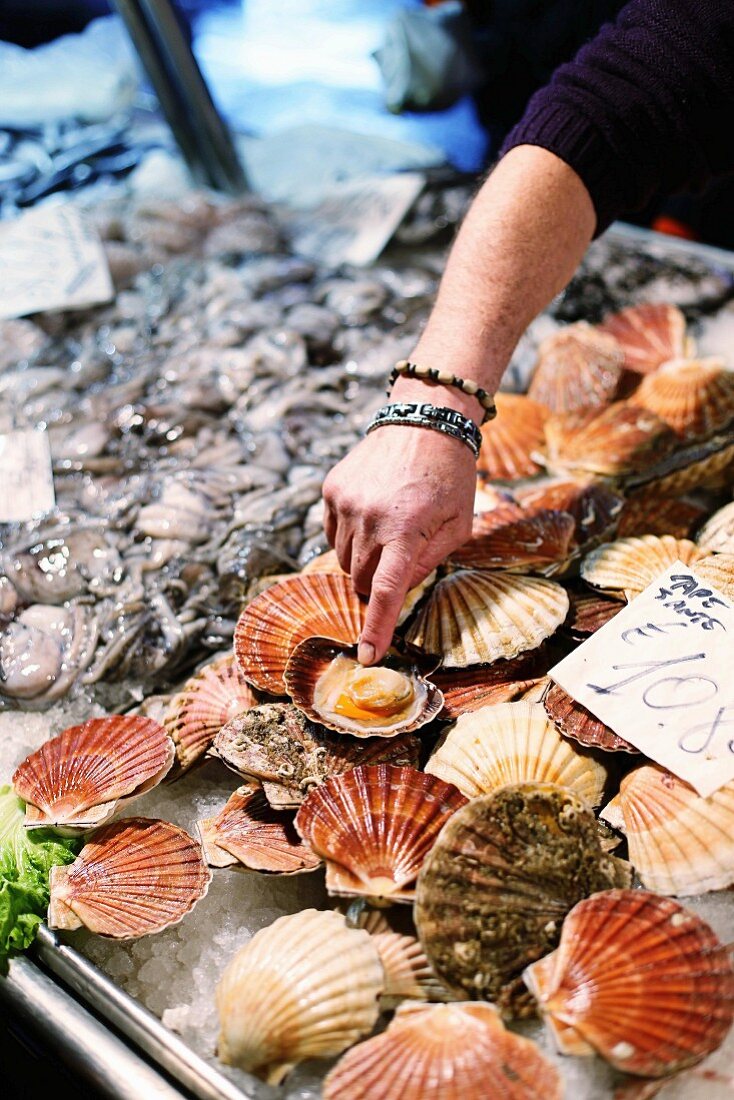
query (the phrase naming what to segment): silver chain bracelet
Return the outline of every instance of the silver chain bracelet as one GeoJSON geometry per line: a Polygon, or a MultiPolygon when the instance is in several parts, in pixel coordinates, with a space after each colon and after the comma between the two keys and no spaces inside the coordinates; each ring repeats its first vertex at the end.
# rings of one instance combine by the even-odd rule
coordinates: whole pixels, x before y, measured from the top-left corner
{"type": "Polygon", "coordinates": [[[386,425],[405,425],[425,428],[443,433],[459,440],[471,450],[476,460],[479,456],[482,439],[479,429],[472,420],[453,409],[421,403],[391,403],[378,409],[366,428],[366,434],[386,425]]]}

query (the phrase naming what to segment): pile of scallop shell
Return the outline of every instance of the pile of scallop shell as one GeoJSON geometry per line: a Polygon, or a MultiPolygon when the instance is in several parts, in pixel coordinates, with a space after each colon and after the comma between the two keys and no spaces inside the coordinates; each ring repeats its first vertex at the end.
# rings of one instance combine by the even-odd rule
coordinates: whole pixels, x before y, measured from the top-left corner
{"type": "Polygon", "coordinates": [[[573,324],[543,343],[528,396],[500,394],[498,419],[484,429],[473,537],[407,598],[392,648],[378,668],[362,668],[355,655],[366,608],[331,552],[269,585],[244,607],[235,632],[234,652],[201,668],[168,703],[162,726],[150,719],[115,717],[66,731],[21,764],[13,784],[27,804],[27,825],[95,831],[75,863],[53,873],[50,922],[119,936],[142,935],[179,919],[206,890],[210,866],[271,875],[324,871],[335,910],[284,916],[256,934],[229,962],[218,989],[219,1058],[277,1084],[304,1059],[343,1056],[325,1078],[326,1100],[403,1100],[491,1095],[548,1100],[562,1096],[561,1076],[539,1049],[504,1025],[540,1013],[563,1054],[600,1057],[636,1078],[664,1079],[697,1063],[721,1043],[734,1019],[734,970],[728,950],[700,918],[673,899],[734,886],[734,782],[707,797],[651,762],[547,679],[550,666],[608,621],[677,558],[734,595],[734,505],[724,502],[734,480],[734,377],[716,360],[696,360],[681,312],[651,304],[627,310],[597,327],[573,324]],[[108,823],[121,806],[163,778],[174,779],[206,757],[216,757],[238,774],[240,784],[217,814],[199,823],[201,846],[167,823],[130,818],[108,823]],[[382,1013],[396,1010],[388,1027],[369,1039],[382,1013]]]}

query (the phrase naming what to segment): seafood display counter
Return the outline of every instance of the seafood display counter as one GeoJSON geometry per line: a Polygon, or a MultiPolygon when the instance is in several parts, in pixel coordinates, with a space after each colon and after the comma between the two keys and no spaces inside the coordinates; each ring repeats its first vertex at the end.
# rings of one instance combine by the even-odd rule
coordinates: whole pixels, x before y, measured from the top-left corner
{"type": "MultiPolygon", "coordinates": [[[[267,1050],[267,1011],[299,1012],[286,998],[353,961],[372,1006],[359,1024],[342,1025],[355,1041],[404,996],[436,1003],[454,1027],[468,991],[501,1005],[508,1031],[482,1005],[461,1023],[499,1044],[514,1075],[530,1064],[551,1095],[584,1100],[629,1100],[658,1093],[620,1072],[630,1044],[616,1042],[605,1061],[571,1028],[552,1023],[570,1053],[560,1055],[515,966],[487,955],[479,969],[451,947],[467,827],[491,845],[500,820],[519,867],[535,844],[538,882],[564,868],[561,919],[516,931],[533,995],[542,1003],[547,953],[592,894],[604,905],[641,905],[695,931],[713,959],[734,937],[734,862],[728,838],[697,877],[687,865],[657,868],[643,837],[627,826],[628,853],[643,888],[617,853],[625,810],[658,780],[634,748],[546,681],[551,664],[619,612],[664,566],[682,557],[734,593],[734,525],[727,512],[734,476],[734,394],[718,356],[734,367],[734,259],[728,254],[618,226],[594,244],[571,285],[529,329],[515,353],[480,462],[475,533],[442,573],[408,596],[397,647],[377,685],[358,684],[352,650],[364,610],[327,550],[319,494],[326,471],[355,443],[383,396],[387,368],[409,353],[430,306],[445,255],[447,229],[461,216],[466,190],[427,190],[379,264],[330,271],[290,253],[277,212],[253,198],[225,202],[194,194],[177,205],[115,201],[89,212],[103,242],[117,290],[113,303],[73,314],[50,313],[0,324],[0,432],[43,428],[50,443],[57,507],[41,520],[0,525],[0,777],[24,803],[25,823],[60,830],[68,846],[51,868],[49,922],[0,981],[0,1000],[40,1029],[64,1061],[110,1097],[300,1100],[334,1097],[370,1042],[354,1048],[335,1071],[335,1055],[350,1045],[267,1050]],[[660,399],[636,362],[658,342],[701,391],[715,386],[718,404],[673,427],[649,405],[660,399]],[[356,804],[393,818],[413,839],[404,874],[355,868],[343,852],[370,847],[349,816],[356,804]],[[469,782],[460,762],[480,711],[498,747],[519,730],[540,763],[526,775],[514,759],[482,761],[469,782]],[[595,417],[564,420],[564,375],[588,364],[592,346],[595,417]],[[251,961],[259,946],[292,961],[286,992],[251,961]],[[73,757],[77,766],[65,799],[44,795],[73,757]],[[418,871],[416,940],[409,904],[370,909],[361,897],[413,902],[418,871]],[[546,814],[564,819],[564,838],[538,840],[546,814]],[[458,620],[478,604],[490,610],[466,632],[458,620]],[[652,334],[628,308],[649,303],[652,334]],[[388,944],[399,953],[410,974],[390,970],[388,944]],[[498,632],[493,607],[510,608],[510,625],[498,632]],[[551,755],[566,779],[543,775],[551,755]],[[235,1024],[232,997],[251,1006],[235,1024]],[[116,774],[99,781],[100,759],[116,774]]],[[[734,994],[713,990],[715,1020],[693,1052],[661,1064],[683,1072],[653,1086],[665,1100],[731,1096],[734,1038],[724,1038],[734,994]]],[[[417,1018],[401,1009],[385,1033],[411,1027],[417,1018]]],[[[463,927],[471,950],[482,934],[467,918],[463,927]]]]}

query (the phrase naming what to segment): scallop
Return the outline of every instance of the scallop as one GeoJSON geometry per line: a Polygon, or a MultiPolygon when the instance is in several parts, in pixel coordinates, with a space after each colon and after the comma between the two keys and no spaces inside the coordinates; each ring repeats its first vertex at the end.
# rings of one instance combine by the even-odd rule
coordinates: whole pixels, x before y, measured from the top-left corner
{"type": "Polygon", "coordinates": [[[454,785],[415,769],[382,764],[357,768],[344,775],[328,779],[308,795],[296,816],[296,828],[301,836],[326,863],[326,886],[330,893],[343,896],[363,896],[405,902],[412,902],[416,877],[427,854],[444,824],[467,801],[454,785]]]}
{"type": "Polygon", "coordinates": [[[569,513],[555,510],[540,510],[531,515],[525,515],[505,521],[500,509],[481,513],[474,518],[472,537],[449,556],[450,563],[466,568],[532,572],[557,572],[566,565],[575,547],[575,520],[569,513]]]}
{"type": "Polygon", "coordinates": [[[431,677],[442,692],[444,699],[444,707],[440,717],[444,719],[455,719],[460,715],[492,704],[508,702],[523,696],[527,690],[533,687],[550,662],[550,657],[542,646],[528,654],[523,654],[511,660],[500,660],[491,665],[470,667],[465,669],[439,669],[431,677]]]}
{"type": "Polygon", "coordinates": [[[625,369],[644,375],[656,370],[662,364],[692,351],[692,342],[686,336],[686,324],[684,315],[676,306],[660,303],[643,303],[625,309],[607,318],[598,328],[616,339],[623,351],[625,369]]]}
{"type": "Polygon", "coordinates": [[[211,876],[203,859],[200,845],[182,829],[165,821],[133,817],[102,827],[85,846],[72,865],[51,868],[48,927],[66,929],[84,927],[103,936],[127,939],[156,933],[180,921],[207,892],[211,876]]]}
{"type": "Polygon", "coordinates": [[[672,429],[653,412],[627,402],[617,402],[604,409],[552,416],[546,423],[546,442],[547,464],[550,469],[578,474],[591,474],[614,478],[622,478],[650,470],[672,451],[678,441],[672,429]]]}
{"type": "Polygon", "coordinates": [[[151,718],[115,715],[90,720],[80,725],[70,727],[44,744],[21,763],[14,774],[12,781],[15,793],[27,803],[26,826],[53,826],[69,831],[82,831],[108,821],[123,804],[156,786],[169,771],[174,761],[174,745],[163,727],[151,718]]]}
{"type": "Polygon", "coordinates": [[[695,565],[700,560],[707,557],[707,553],[690,540],[677,539],[669,535],[645,535],[618,540],[602,545],[588,555],[581,564],[581,577],[594,587],[613,594],[624,594],[627,600],[632,600],[679,559],[684,565],[695,565]]]}
{"type": "Polygon", "coordinates": [[[436,978],[420,942],[415,936],[395,932],[388,928],[372,933],[374,943],[378,951],[384,972],[384,989],[380,999],[381,1009],[389,1009],[406,1000],[437,1002],[451,1001],[457,999],[436,978]]]}
{"type": "Polygon", "coordinates": [[[543,702],[547,715],[562,733],[588,748],[597,748],[609,752],[625,752],[635,754],[639,751],[632,745],[597,718],[581,704],[576,701],[559,684],[553,684],[546,695],[543,702]]]}
{"type": "Polygon", "coordinates": [[[295,1065],[310,1058],[333,1058],[372,1030],[379,1016],[378,1000],[384,986],[383,969],[371,935],[364,930],[349,928],[342,914],[307,909],[294,915],[284,916],[256,934],[229,962],[217,988],[216,997],[220,1028],[217,1056],[225,1063],[256,1074],[272,1085],[279,1084],[295,1065]]]}
{"type": "Polygon", "coordinates": [[[645,496],[633,497],[626,501],[620,516],[616,534],[620,538],[632,537],[650,534],[661,536],[667,534],[680,539],[689,538],[694,530],[706,514],[706,510],[702,505],[681,498],[651,497],[645,496]]]}
{"type": "Polygon", "coordinates": [[[683,439],[688,441],[708,437],[729,426],[734,419],[734,373],[727,370],[722,359],[710,358],[698,360],[675,359],[662,365],[658,370],[644,378],[631,398],[631,402],[653,411],[683,439]]]}
{"type": "Polygon", "coordinates": [[[358,737],[391,737],[420,728],[436,717],[443,709],[443,697],[439,689],[421,673],[432,672],[437,662],[417,650],[412,655],[390,651],[379,665],[364,668],[357,660],[356,647],[344,648],[325,638],[311,638],[301,643],[290,657],[285,672],[286,688],[295,705],[311,719],[332,730],[358,737]]]}
{"type": "Polygon", "coordinates": [[[539,704],[518,701],[489,706],[461,716],[453,727],[445,734],[426,765],[426,771],[456,786],[469,799],[488,794],[502,786],[530,782],[550,783],[572,789],[591,806],[600,806],[607,779],[607,769],[590,755],[581,753],[563,738],[539,704]]]}
{"type": "MultiPolygon", "coordinates": [[[[436,579],[436,572],[432,571],[424,580],[408,591],[397,621],[398,626],[402,625],[410,616],[417,605],[434,584],[436,579]]],[[[339,565],[336,551],[332,549],[311,559],[301,570],[301,575],[307,575],[313,573],[335,573],[347,576],[339,565]]]]}
{"type": "Polygon", "coordinates": [[[715,553],[698,560],[695,564],[695,572],[702,580],[711,585],[728,598],[734,600],[734,553],[715,553]]]}
{"type": "Polygon", "coordinates": [[[445,668],[462,668],[477,664],[490,664],[499,659],[509,659],[535,649],[552,635],[565,618],[569,607],[568,595],[560,585],[547,579],[477,571],[461,570],[442,578],[406,633],[406,641],[441,657],[445,668]]]}
{"type": "Polygon", "coordinates": [[[584,322],[579,322],[561,328],[541,342],[538,351],[538,360],[528,391],[528,396],[554,412],[564,412],[608,405],[615,398],[622,378],[624,355],[616,339],[584,322]]]}
{"type": "Polygon", "coordinates": [[[534,514],[548,509],[569,513],[575,521],[574,535],[577,542],[583,544],[602,538],[615,528],[617,519],[624,505],[624,498],[606,485],[587,479],[578,480],[555,479],[516,489],[516,498],[525,510],[534,514]]]}
{"type": "Polygon", "coordinates": [[[480,481],[513,480],[532,476],[540,472],[541,468],[532,456],[540,449],[544,438],[544,424],[550,412],[545,406],[527,396],[500,392],[495,397],[497,416],[482,428],[482,441],[477,470],[480,481]]]}
{"type": "Polygon", "coordinates": [[[574,592],[571,596],[571,608],[569,616],[564,628],[574,640],[580,641],[589,637],[613,618],[622,610],[625,605],[622,601],[597,594],[583,595],[574,592]]]}
{"type": "Polygon", "coordinates": [[[727,951],[701,917],[672,900],[639,890],[617,889],[596,894],[575,906],[564,922],[559,946],[552,954],[527,968],[525,979],[546,1018],[561,1027],[561,1035],[569,1029],[621,1072],[656,1078],[679,1072],[718,1048],[734,1020],[734,970],[727,951]]]}
{"type": "Polygon", "coordinates": [[[734,501],[717,510],[701,528],[696,539],[697,544],[703,549],[708,551],[730,555],[734,555],[734,501]]]}
{"type": "Polygon", "coordinates": [[[347,1053],[329,1073],[324,1082],[324,1100],[483,1100],[488,1097],[506,1100],[560,1100],[563,1094],[560,1073],[531,1041],[505,1030],[498,1013],[488,1004],[476,1003],[430,1006],[410,1003],[401,1006],[385,1032],[360,1044],[347,1053]]]}

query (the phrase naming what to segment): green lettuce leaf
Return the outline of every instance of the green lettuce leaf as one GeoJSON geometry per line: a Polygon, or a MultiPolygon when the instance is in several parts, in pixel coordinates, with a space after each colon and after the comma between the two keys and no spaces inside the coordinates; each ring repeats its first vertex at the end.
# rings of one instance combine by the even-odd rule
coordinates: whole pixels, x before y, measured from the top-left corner
{"type": "Polygon", "coordinates": [[[39,925],[45,917],[49,902],[49,879],[51,868],[56,865],[72,863],[80,846],[80,841],[59,837],[48,829],[26,830],[23,825],[26,804],[13,793],[11,786],[0,786],[0,965],[4,965],[9,955],[25,949],[33,940],[39,925]]]}

